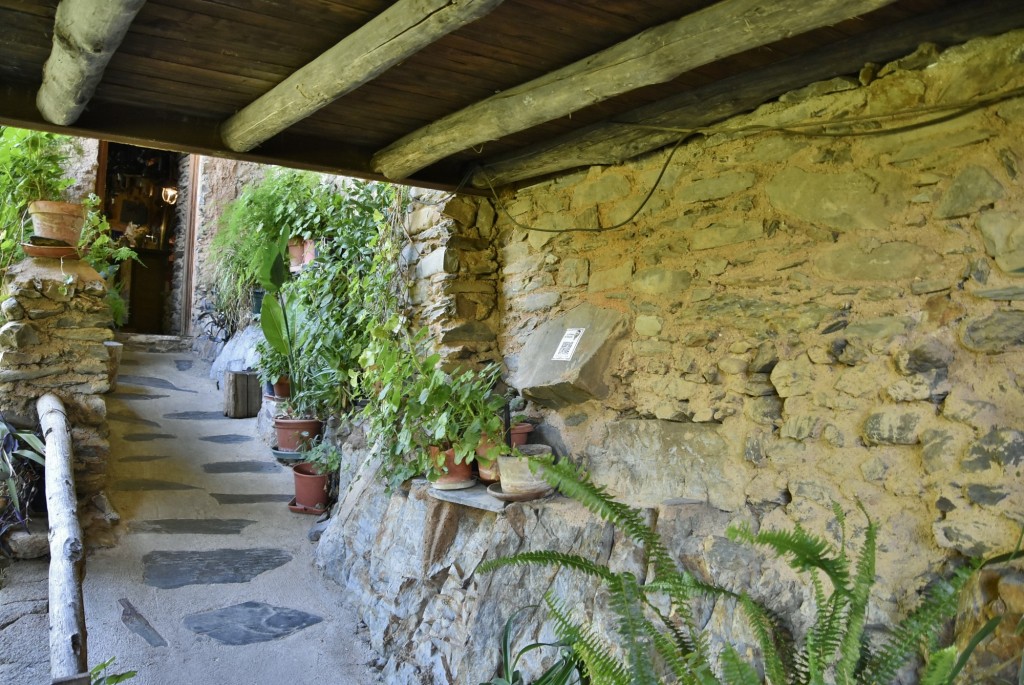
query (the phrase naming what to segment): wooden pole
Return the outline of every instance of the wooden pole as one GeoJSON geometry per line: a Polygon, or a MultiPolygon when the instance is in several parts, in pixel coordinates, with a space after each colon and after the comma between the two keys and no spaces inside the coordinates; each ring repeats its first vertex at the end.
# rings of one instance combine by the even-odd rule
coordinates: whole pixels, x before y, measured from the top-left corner
{"type": "Polygon", "coordinates": [[[399,0],[376,17],[227,120],[221,130],[225,145],[234,151],[245,152],[349,92],[374,79],[380,74],[451,32],[483,16],[500,4],[502,0],[399,0]]]}
{"type": "Polygon", "coordinates": [[[49,393],[37,400],[37,410],[45,444],[45,485],[49,524],[50,561],[49,576],[49,627],[51,678],[56,679],[76,676],[88,670],[86,629],[82,591],[85,563],[82,531],[77,516],[77,503],[72,466],[72,452],[70,428],[63,403],[56,395],[49,393]]]}
{"type": "Polygon", "coordinates": [[[76,121],[91,99],[109,61],[121,43],[136,14],[146,0],[62,0],[56,12],[52,50],[43,70],[43,81],[37,95],[37,107],[44,118],[51,123],[67,125],[76,121]]]}
{"type": "Polygon", "coordinates": [[[888,5],[895,0],[831,0],[827,2],[808,2],[804,0],[723,0],[679,19],[647,30],[612,47],[526,83],[508,89],[440,119],[396,141],[373,156],[373,169],[393,180],[401,180],[439,160],[466,149],[557,119],[612,97],[650,85],[666,82],[695,68],[765,44],[855,17],[888,5]]]}

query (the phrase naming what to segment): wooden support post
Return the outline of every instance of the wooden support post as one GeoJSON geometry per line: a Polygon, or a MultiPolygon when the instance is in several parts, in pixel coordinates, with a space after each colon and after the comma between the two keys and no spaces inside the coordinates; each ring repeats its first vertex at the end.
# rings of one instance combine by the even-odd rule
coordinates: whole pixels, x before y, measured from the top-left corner
{"type": "Polygon", "coordinates": [[[56,395],[49,393],[37,400],[37,410],[46,447],[45,487],[49,524],[50,560],[49,577],[49,629],[51,677],[55,679],[72,677],[88,671],[86,628],[82,592],[82,582],[84,575],[84,548],[82,532],[77,515],[77,503],[72,466],[72,450],[70,428],[63,403],[56,395]]]}
{"type": "Polygon", "coordinates": [[[551,121],[625,92],[668,81],[698,67],[765,44],[855,17],[888,5],[895,0],[836,0],[809,3],[805,0],[723,0],[679,19],[650,29],[594,55],[483,100],[416,130],[373,155],[373,169],[389,178],[399,180],[457,152],[551,121]]]}
{"type": "Polygon", "coordinates": [[[224,382],[225,403],[224,414],[230,418],[248,418],[258,416],[262,403],[262,390],[258,376],[255,372],[247,371],[226,371],[224,382]]]}
{"type": "Polygon", "coordinates": [[[451,32],[489,13],[503,0],[399,0],[376,17],[227,120],[222,127],[222,137],[227,148],[240,152],[247,151],[335,100],[365,83],[451,32]]]}
{"type": "Polygon", "coordinates": [[[75,122],[91,99],[109,61],[121,43],[136,14],[146,0],[62,0],[56,11],[52,50],[43,68],[43,81],[36,98],[37,107],[44,118],[54,124],[67,125],[75,122]]]}

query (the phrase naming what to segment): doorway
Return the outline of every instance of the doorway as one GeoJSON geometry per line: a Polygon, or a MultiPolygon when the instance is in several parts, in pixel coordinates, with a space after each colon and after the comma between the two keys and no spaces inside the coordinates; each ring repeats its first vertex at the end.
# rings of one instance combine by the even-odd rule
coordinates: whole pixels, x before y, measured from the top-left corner
{"type": "Polygon", "coordinates": [[[175,268],[183,251],[175,249],[180,240],[183,211],[179,211],[182,198],[180,185],[184,154],[104,141],[100,147],[98,193],[115,237],[137,226],[138,237],[134,247],[139,261],[127,261],[122,266],[114,282],[127,306],[127,317],[120,327],[121,331],[148,334],[181,335],[180,325],[173,314],[183,293],[175,293],[175,268]]]}

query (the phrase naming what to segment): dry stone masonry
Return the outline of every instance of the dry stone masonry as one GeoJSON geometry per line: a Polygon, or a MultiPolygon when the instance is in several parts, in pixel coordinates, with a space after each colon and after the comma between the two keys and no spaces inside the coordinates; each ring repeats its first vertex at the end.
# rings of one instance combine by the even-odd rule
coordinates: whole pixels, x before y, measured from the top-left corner
{"type": "MultiPolygon", "coordinates": [[[[569,232],[570,227],[612,226],[634,213],[662,169],[667,151],[624,165],[591,168],[502,197],[501,203],[517,222],[550,231],[529,231],[513,224],[492,200],[456,198],[443,209],[450,221],[419,222],[410,230],[417,245],[415,301],[453,358],[473,361],[502,356],[511,382],[529,398],[537,439],[585,466],[612,494],[649,512],[651,522],[692,572],[765,599],[773,609],[805,626],[811,610],[806,589],[786,570],[723,536],[730,523],[772,528],[804,527],[832,536],[830,501],[854,513],[858,500],[881,526],[876,593],[869,624],[882,625],[906,613],[926,585],[969,558],[1008,551],[1024,521],[1024,98],[1009,97],[978,108],[973,103],[1024,87],[1024,31],[945,49],[926,46],[911,59],[796,91],[682,145],[635,222],[605,233],[569,232]],[[551,360],[563,331],[584,327],[578,355],[559,366],[551,360]]],[[[379,487],[357,481],[319,545],[320,564],[358,597],[375,646],[389,651],[388,682],[472,682],[492,676],[500,627],[508,615],[554,587],[600,628],[610,620],[599,596],[579,579],[515,570],[485,578],[473,574],[478,562],[510,551],[547,548],[591,554],[618,564],[636,563],[617,535],[566,501],[511,506],[500,516],[433,501],[417,486],[388,498],[379,487]]],[[[984,580],[958,623],[963,636],[1000,605],[1011,615],[1024,612],[1021,573],[1003,570],[984,580]]],[[[703,615],[714,638],[747,644],[751,638],[730,605],[710,602],[703,615]]],[[[978,659],[990,666],[1022,646],[1012,618],[978,659]]],[[[854,540],[865,523],[853,514],[854,540]]]]}
{"type": "Polygon", "coordinates": [[[106,285],[98,273],[83,261],[29,258],[11,267],[5,277],[3,301],[0,305],[5,321],[0,330],[0,411],[16,425],[34,428],[37,424],[35,402],[43,393],[54,392],[64,401],[72,429],[73,466],[78,492],[83,497],[98,495],[103,489],[109,450],[105,402],[102,396],[108,389],[108,352],[104,342],[112,339],[110,310],[105,301],[106,285]]]}

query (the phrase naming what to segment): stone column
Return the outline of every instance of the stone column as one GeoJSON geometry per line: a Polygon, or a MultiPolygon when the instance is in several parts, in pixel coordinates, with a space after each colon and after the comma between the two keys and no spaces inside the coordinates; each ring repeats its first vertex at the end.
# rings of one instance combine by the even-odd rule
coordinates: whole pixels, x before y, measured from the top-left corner
{"type": "Polygon", "coordinates": [[[106,286],[99,273],[82,261],[29,258],[11,267],[6,274],[3,301],[0,305],[5,321],[0,329],[0,410],[15,426],[36,427],[35,402],[39,396],[52,391],[64,400],[72,430],[76,484],[80,497],[96,495],[103,489],[109,447],[105,400],[100,395],[109,389],[107,370],[108,353],[104,341],[113,339],[110,311],[105,301],[106,286]]]}

